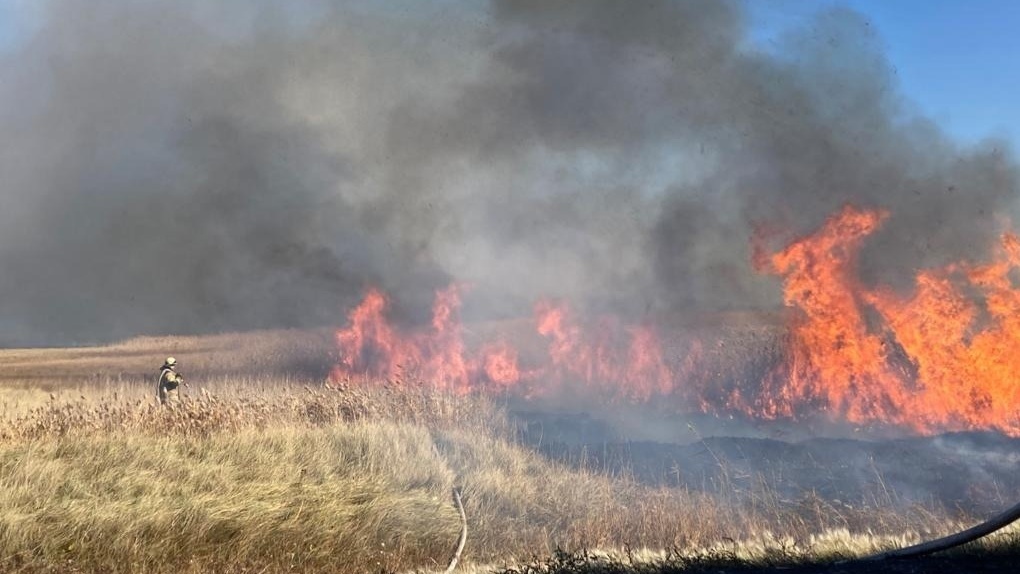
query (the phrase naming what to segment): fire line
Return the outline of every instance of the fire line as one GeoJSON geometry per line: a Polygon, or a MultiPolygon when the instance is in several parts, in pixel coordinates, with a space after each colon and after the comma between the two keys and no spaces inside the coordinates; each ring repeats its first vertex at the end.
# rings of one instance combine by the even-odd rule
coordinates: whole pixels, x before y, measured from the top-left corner
{"type": "Polygon", "coordinates": [[[906,297],[883,285],[865,286],[858,274],[858,260],[866,240],[893,214],[849,205],[830,216],[821,227],[772,254],[756,254],[756,268],[781,279],[787,313],[785,345],[777,359],[750,384],[737,385],[706,365],[701,341],[665,352],[661,326],[604,315],[589,321],[564,302],[545,300],[535,303],[530,336],[540,341],[541,353],[524,353],[517,334],[499,333],[483,343],[467,346],[459,314],[464,287],[456,283],[436,292],[429,328],[407,331],[394,327],[387,318],[388,299],[379,289],[369,289],[361,303],[349,312],[347,325],[335,334],[341,359],[331,375],[334,380],[414,380],[451,392],[509,392],[533,398],[582,388],[610,401],[648,402],[660,398],[675,400],[677,407],[717,413],[739,413],[753,418],[794,420],[820,414],[848,423],[888,425],[923,434],[948,431],[989,429],[1020,437],[1020,423],[1016,411],[1020,390],[1013,373],[1020,372],[1020,291],[1009,276],[1020,268],[1020,238],[1007,232],[984,263],[961,262],[917,272],[913,293],[906,297]]]}

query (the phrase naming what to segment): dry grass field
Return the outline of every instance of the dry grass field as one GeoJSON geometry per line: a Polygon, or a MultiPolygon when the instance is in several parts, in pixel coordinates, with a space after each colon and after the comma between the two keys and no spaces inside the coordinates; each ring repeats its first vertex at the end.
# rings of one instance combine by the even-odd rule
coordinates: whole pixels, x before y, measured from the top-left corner
{"type": "Polygon", "coordinates": [[[246,376],[291,375],[318,378],[329,371],[334,351],[333,334],[327,330],[277,330],[198,336],[155,336],[138,337],[101,347],[0,349],[0,384],[4,388],[29,388],[49,391],[113,381],[149,378],[165,356],[172,355],[179,359],[191,375],[205,378],[246,376]]]}
{"type": "MultiPolygon", "coordinates": [[[[765,490],[749,502],[678,489],[654,488],[595,470],[562,465],[520,445],[512,420],[501,406],[481,396],[454,396],[428,392],[398,380],[367,388],[331,388],[322,384],[331,359],[329,333],[281,331],[204,337],[140,338],[101,348],[0,350],[0,570],[8,572],[340,572],[443,571],[451,557],[461,526],[451,492],[460,488],[469,527],[461,570],[534,572],[662,570],[683,565],[693,571],[705,564],[791,564],[856,556],[950,530],[960,525],[926,508],[892,512],[837,509],[807,494],[793,510],[765,490]],[[153,373],[166,355],[176,355],[190,384],[175,409],[155,406],[153,373]]],[[[1014,545],[1018,534],[1009,531],[987,544],[1014,545]]]]}

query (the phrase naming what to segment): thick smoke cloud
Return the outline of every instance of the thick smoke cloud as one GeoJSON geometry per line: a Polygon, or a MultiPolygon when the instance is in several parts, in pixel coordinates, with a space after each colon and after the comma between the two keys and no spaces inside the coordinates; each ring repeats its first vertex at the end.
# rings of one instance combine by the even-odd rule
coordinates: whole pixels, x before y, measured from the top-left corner
{"type": "Polygon", "coordinates": [[[741,5],[719,1],[458,2],[223,2],[48,1],[35,35],[2,58],[0,80],[0,342],[59,343],[105,340],[137,334],[336,324],[369,283],[393,292],[405,320],[422,317],[434,288],[455,279],[472,284],[467,312],[481,318],[527,312],[535,296],[568,296],[581,305],[639,313],[778,306],[777,280],[755,274],[750,264],[750,237],[755,226],[782,230],[776,242],[811,229],[846,201],[891,209],[893,216],[864,255],[867,277],[906,287],[913,269],[984,253],[1013,207],[1017,172],[1003,143],[961,148],[903,102],[879,38],[860,15],[829,10],[766,54],[750,50],[741,5]]]}

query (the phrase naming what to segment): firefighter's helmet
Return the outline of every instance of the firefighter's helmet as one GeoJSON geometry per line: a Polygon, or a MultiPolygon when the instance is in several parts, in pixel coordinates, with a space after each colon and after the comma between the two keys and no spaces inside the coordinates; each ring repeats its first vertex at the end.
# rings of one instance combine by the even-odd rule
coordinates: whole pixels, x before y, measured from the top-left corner
{"type": "Polygon", "coordinates": [[[165,363],[166,366],[172,367],[176,365],[176,360],[175,358],[171,356],[166,358],[165,363]]]}

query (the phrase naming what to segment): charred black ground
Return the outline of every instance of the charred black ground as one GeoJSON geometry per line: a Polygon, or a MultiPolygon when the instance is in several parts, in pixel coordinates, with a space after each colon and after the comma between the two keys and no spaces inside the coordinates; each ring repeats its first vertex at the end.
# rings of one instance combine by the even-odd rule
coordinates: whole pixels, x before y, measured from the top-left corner
{"type": "MultiPolygon", "coordinates": [[[[952,433],[929,437],[888,438],[888,428],[880,435],[843,428],[844,436],[834,436],[837,427],[828,424],[829,437],[799,438],[775,438],[794,425],[736,423],[705,416],[688,415],[648,422],[657,435],[657,440],[633,439],[634,428],[621,429],[608,420],[585,413],[517,413],[524,441],[551,459],[573,466],[591,468],[630,478],[645,484],[715,493],[745,504],[768,497],[787,512],[800,512],[806,504],[822,504],[832,512],[850,515],[886,508],[928,507],[967,517],[990,515],[1012,504],[1020,494],[1020,479],[1015,474],[1020,455],[1020,440],[991,432],[952,433]]],[[[804,425],[796,425],[805,436],[804,425]]]]}

